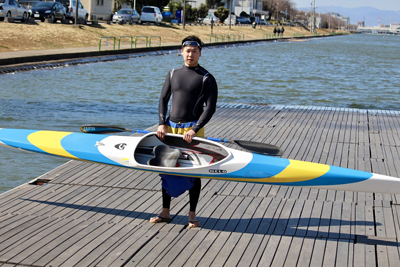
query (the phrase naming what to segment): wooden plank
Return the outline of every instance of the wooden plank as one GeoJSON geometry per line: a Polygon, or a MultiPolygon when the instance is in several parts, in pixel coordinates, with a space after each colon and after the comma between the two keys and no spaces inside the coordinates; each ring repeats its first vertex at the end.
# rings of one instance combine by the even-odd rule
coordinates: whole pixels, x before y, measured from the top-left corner
{"type": "MultiPolygon", "coordinates": [[[[202,267],[207,267],[212,266],[214,260],[220,253],[220,252],[226,243],[233,242],[235,242],[236,245],[235,238],[232,239],[228,242],[229,237],[230,239],[231,233],[227,232],[219,232],[219,234],[206,253],[197,266],[202,267]]],[[[235,236],[237,238],[239,234],[237,232],[235,236]]]]}
{"type": "MultiPolygon", "coordinates": [[[[336,259],[337,255],[337,247],[338,243],[337,240],[333,239],[327,239],[323,258],[323,265],[320,266],[335,266],[336,259]]],[[[345,255],[340,255],[340,257],[346,257],[346,253],[345,255]]],[[[338,265],[341,266],[346,266],[344,265],[338,265]]]]}
{"type": "Polygon", "coordinates": [[[313,207],[310,220],[309,219],[309,224],[306,236],[311,237],[317,237],[318,235],[318,230],[319,224],[321,219],[320,219],[322,212],[323,202],[321,201],[315,201],[313,207]]]}
{"type": "Polygon", "coordinates": [[[276,226],[273,233],[275,235],[282,235],[285,233],[293,207],[295,203],[295,200],[291,199],[287,199],[285,203],[279,216],[279,218],[277,221],[276,226]]]}
{"type": "Polygon", "coordinates": [[[325,249],[327,240],[326,239],[322,239],[318,238],[316,240],[315,238],[315,243],[313,249],[311,261],[309,266],[312,267],[318,267],[323,265],[323,261],[325,253],[325,249]]]}
{"type": "MultiPolygon", "coordinates": [[[[121,242],[112,248],[111,255],[103,258],[99,261],[95,261],[91,266],[122,266],[124,263],[124,266],[136,266],[141,263],[144,258],[146,258],[149,253],[153,253],[155,251],[154,249],[159,243],[163,241],[165,237],[170,233],[166,232],[162,232],[144,231],[139,228],[131,231],[130,235],[127,235],[126,239],[121,239],[126,242],[121,242]],[[136,242],[132,242],[133,239],[136,242]]],[[[148,258],[144,260],[149,264],[150,259],[148,258]]]]}
{"type": "MultiPolygon", "coordinates": [[[[27,259],[28,256],[32,256],[37,255],[37,252],[40,248],[42,246],[48,242],[51,242],[55,236],[58,236],[60,231],[62,231],[64,227],[68,229],[72,226],[78,224],[71,219],[67,220],[58,219],[46,224],[45,230],[38,230],[32,237],[18,245],[17,247],[13,248],[9,255],[13,256],[7,261],[22,264],[30,264],[33,258],[27,259]]],[[[6,254],[1,256],[7,257],[6,254]]]]}
{"type": "Polygon", "coordinates": [[[220,232],[216,231],[199,231],[207,234],[200,244],[198,244],[194,249],[193,247],[193,252],[187,260],[186,262],[182,263],[181,267],[182,266],[187,267],[193,266],[197,266],[199,262],[201,262],[205,257],[205,255],[217,238],[220,232]]]}
{"type": "Polygon", "coordinates": [[[281,236],[277,236],[271,235],[268,241],[268,243],[260,260],[258,264],[260,266],[271,266],[272,263],[275,256],[275,254],[279,246],[279,243],[281,239],[281,236]]]}
{"type": "Polygon", "coordinates": [[[279,246],[274,256],[271,266],[275,267],[279,267],[283,266],[287,258],[287,256],[290,246],[292,242],[292,237],[286,236],[282,236],[280,242],[279,241],[279,246]]]}
{"type": "Polygon", "coordinates": [[[240,246],[239,245],[238,243],[242,235],[243,234],[239,233],[233,232],[233,234],[232,232],[224,245],[216,256],[214,260],[212,262],[212,266],[223,266],[227,260],[231,255],[236,246],[240,246]]]}
{"type": "Polygon", "coordinates": [[[274,227],[273,222],[273,216],[277,217],[279,216],[274,214],[280,213],[280,208],[282,200],[273,198],[264,214],[264,216],[261,221],[259,225],[259,227],[257,231],[257,234],[266,234],[266,233],[271,231],[272,232],[274,227]]]}
{"type": "MultiPolygon", "coordinates": [[[[303,244],[301,250],[297,266],[310,266],[311,261],[315,244],[315,239],[313,238],[304,238],[303,240],[303,244]]],[[[290,267],[289,264],[288,267],[290,267]]]]}
{"type": "Polygon", "coordinates": [[[241,259],[237,262],[233,262],[232,264],[238,266],[251,266],[252,262],[256,259],[256,255],[258,251],[262,246],[262,243],[264,239],[264,235],[252,235],[249,243],[242,255],[241,259]]]}
{"type": "Polygon", "coordinates": [[[243,232],[243,233],[247,232],[247,229],[257,210],[262,200],[261,198],[249,198],[251,202],[249,202],[249,203],[245,209],[245,210],[236,228],[235,227],[235,232],[243,232]]]}
{"type": "MultiPolygon", "coordinates": [[[[238,264],[242,258],[244,254],[252,240],[253,234],[248,234],[245,233],[241,234],[240,238],[237,243],[232,250],[229,257],[225,263],[223,263],[223,266],[234,266],[238,264]]],[[[213,264],[218,265],[218,261],[214,261],[213,264]]]]}
{"type": "Polygon", "coordinates": [[[287,252],[285,261],[283,266],[291,267],[294,266],[302,266],[297,264],[300,257],[301,247],[302,249],[304,239],[302,238],[297,237],[293,237],[290,246],[289,251],[287,252]]]}
{"type": "Polygon", "coordinates": [[[298,224],[296,228],[296,232],[295,235],[298,236],[306,236],[310,220],[311,220],[311,216],[313,208],[314,202],[315,201],[307,200],[306,200],[303,207],[298,224]]]}

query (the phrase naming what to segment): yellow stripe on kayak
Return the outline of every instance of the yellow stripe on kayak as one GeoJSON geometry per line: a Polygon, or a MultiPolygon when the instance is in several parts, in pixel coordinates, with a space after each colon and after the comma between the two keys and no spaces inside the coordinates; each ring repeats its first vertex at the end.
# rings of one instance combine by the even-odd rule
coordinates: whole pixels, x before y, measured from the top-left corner
{"type": "Polygon", "coordinates": [[[29,142],[33,145],[50,154],[76,159],[78,158],[68,152],[63,148],[61,144],[61,140],[72,132],[66,132],[44,131],[38,131],[31,134],[27,137],[29,142]]]}
{"type": "Polygon", "coordinates": [[[300,161],[294,160],[290,160],[290,164],[280,173],[273,177],[271,182],[296,182],[310,180],[317,178],[327,173],[330,169],[329,165],[300,161]]]}
{"type": "Polygon", "coordinates": [[[293,160],[289,160],[290,164],[281,172],[274,176],[273,177],[257,179],[249,178],[227,178],[215,177],[215,179],[228,180],[235,181],[252,182],[256,182],[261,183],[259,182],[274,183],[285,183],[298,182],[310,180],[317,178],[325,174],[329,171],[330,167],[329,165],[316,163],[293,160]]]}

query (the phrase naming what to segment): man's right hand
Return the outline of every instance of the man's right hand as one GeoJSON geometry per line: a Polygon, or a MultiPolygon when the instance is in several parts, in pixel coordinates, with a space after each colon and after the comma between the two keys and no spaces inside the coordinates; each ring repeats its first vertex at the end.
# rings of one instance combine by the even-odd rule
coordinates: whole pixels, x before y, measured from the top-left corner
{"type": "Polygon", "coordinates": [[[167,126],[165,125],[159,125],[157,131],[157,135],[160,140],[164,140],[165,136],[165,135],[167,132],[167,126]]]}

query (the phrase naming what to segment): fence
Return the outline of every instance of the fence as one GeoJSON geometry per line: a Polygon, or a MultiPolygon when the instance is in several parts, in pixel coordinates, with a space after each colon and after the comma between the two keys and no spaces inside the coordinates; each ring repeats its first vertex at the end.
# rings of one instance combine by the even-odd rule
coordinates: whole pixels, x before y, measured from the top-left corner
{"type": "Polygon", "coordinates": [[[231,34],[219,35],[211,34],[210,37],[209,42],[212,43],[212,38],[214,38],[214,42],[220,42],[231,41],[244,40],[244,34],[231,34]]]}
{"type": "MultiPolygon", "coordinates": [[[[133,46],[133,42],[135,44],[135,48],[137,48],[137,44],[144,44],[146,48],[147,47],[151,47],[152,38],[153,39],[157,39],[157,43],[160,48],[161,46],[161,37],[159,36],[150,36],[150,38],[147,36],[135,36],[134,40],[132,36],[119,36],[118,39],[118,50],[122,49],[121,48],[121,43],[130,43],[131,47],[132,50],[133,46]],[[128,42],[122,42],[121,39],[125,39],[128,38],[131,40],[128,42]]],[[[99,39],[99,51],[101,50],[102,42],[105,38],[105,44],[102,45],[108,46],[109,42],[109,38],[113,40],[113,50],[115,50],[116,37],[114,36],[101,36],[99,39]]]]}
{"type": "Polygon", "coordinates": [[[102,39],[106,39],[106,47],[108,44],[108,39],[113,39],[113,50],[115,50],[115,37],[113,36],[101,36],[99,40],[99,52],[101,49],[102,39]]]}

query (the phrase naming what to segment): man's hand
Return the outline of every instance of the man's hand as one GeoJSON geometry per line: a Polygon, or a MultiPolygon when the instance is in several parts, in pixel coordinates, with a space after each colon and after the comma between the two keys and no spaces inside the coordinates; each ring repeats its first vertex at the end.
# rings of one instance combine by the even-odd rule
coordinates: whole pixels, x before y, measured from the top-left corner
{"type": "Polygon", "coordinates": [[[167,132],[167,126],[165,125],[159,125],[157,131],[157,135],[160,140],[164,140],[165,136],[165,135],[167,132]]]}
{"type": "Polygon", "coordinates": [[[192,130],[188,130],[190,131],[187,131],[184,135],[183,139],[189,143],[191,143],[193,138],[196,134],[196,132],[192,130]]]}

